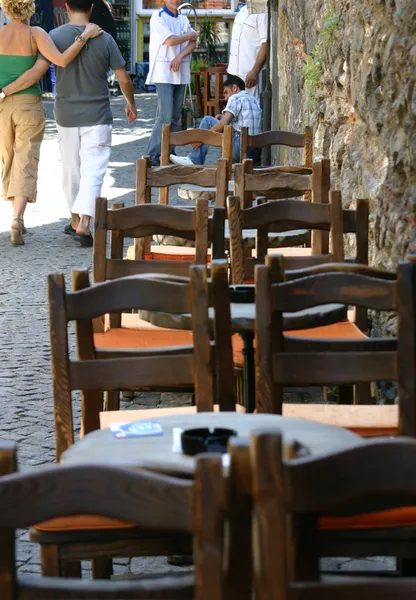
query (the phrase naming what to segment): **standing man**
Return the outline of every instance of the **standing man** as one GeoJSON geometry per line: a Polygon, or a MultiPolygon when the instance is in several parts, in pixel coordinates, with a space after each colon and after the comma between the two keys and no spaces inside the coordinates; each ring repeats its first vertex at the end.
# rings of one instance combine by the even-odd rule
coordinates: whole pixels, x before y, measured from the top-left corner
{"type": "Polygon", "coordinates": [[[232,75],[238,75],[245,83],[247,92],[259,99],[261,90],[260,86],[261,72],[265,63],[267,55],[267,40],[268,34],[267,13],[250,14],[247,4],[240,9],[235,18],[233,25],[228,68],[228,73],[232,75]]]}
{"type": "MultiPolygon", "coordinates": [[[[125,62],[112,36],[104,32],[100,37],[89,41],[77,58],[66,68],[56,67],[56,91],[55,110],[63,173],[63,188],[71,215],[71,223],[65,227],[64,233],[74,236],[75,240],[83,246],[93,246],[93,241],[90,229],[90,219],[94,217],[95,199],[100,195],[111,152],[112,117],[107,80],[107,74],[110,69],[114,71],[127,102],[126,115],[129,124],[137,118],[133,86],[125,67],[125,62]]],[[[69,23],[51,31],[50,35],[59,50],[64,51],[77,39],[81,39],[85,28],[89,21],[93,4],[92,0],[68,0],[65,6],[68,12],[69,23]]]]}
{"type": "Polygon", "coordinates": [[[158,93],[158,101],[156,121],[149,142],[147,153],[151,157],[153,166],[158,166],[160,162],[162,125],[167,124],[172,124],[172,131],[177,131],[179,127],[186,85],[190,83],[190,56],[196,46],[197,34],[191,27],[187,17],[177,13],[182,0],[166,0],[162,10],[153,13],[150,22],[150,56],[149,73],[146,81],[146,85],[155,85],[158,93]]]}

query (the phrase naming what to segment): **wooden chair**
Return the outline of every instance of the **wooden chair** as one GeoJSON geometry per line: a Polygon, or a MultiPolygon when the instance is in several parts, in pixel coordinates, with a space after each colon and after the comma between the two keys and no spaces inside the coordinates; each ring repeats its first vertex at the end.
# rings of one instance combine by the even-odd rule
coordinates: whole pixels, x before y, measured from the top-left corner
{"type": "Polygon", "coordinates": [[[227,67],[223,65],[219,66],[207,67],[204,66],[199,69],[203,75],[204,83],[204,89],[203,104],[204,116],[215,116],[221,113],[226,104],[226,101],[223,96],[223,85],[224,79],[227,75],[227,67]],[[215,77],[214,90],[214,96],[211,95],[211,77],[215,77]]]}
{"type": "MultiPolygon", "coordinates": [[[[160,162],[161,166],[167,166],[171,165],[169,154],[171,147],[189,145],[195,143],[202,143],[214,147],[221,148],[221,158],[227,159],[228,163],[227,173],[230,180],[232,169],[233,138],[231,126],[226,126],[223,133],[196,128],[197,129],[188,129],[184,131],[171,132],[171,125],[163,125],[162,130],[161,157],[160,162]]],[[[160,200],[160,202],[166,204],[167,202],[160,200]]]]}
{"type": "MultiPolygon", "coordinates": [[[[185,131],[179,131],[171,132],[171,125],[163,125],[162,130],[162,146],[160,158],[160,166],[172,166],[169,156],[172,146],[187,146],[196,142],[217,148],[221,148],[221,158],[228,161],[226,171],[227,176],[226,189],[228,194],[228,182],[231,178],[232,170],[233,148],[233,131],[231,126],[227,126],[222,133],[205,129],[188,129],[185,131]]],[[[225,199],[221,185],[224,185],[222,172],[220,169],[219,176],[219,180],[220,186],[217,185],[217,180],[211,180],[212,185],[202,182],[192,184],[199,186],[201,195],[205,188],[215,187],[219,197],[215,196],[216,206],[225,206],[225,199]]],[[[159,204],[169,204],[169,187],[162,187],[159,191],[159,204]]],[[[213,165],[205,165],[204,169],[213,168],[213,165]]],[[[183,184],[187,182],[180,181],[179,183],[183,184]]],[[[217,169],[219,164],[217,160],[217,169]]]]}
{"type": "Polygon", "coordinates": [[[366,242],[368,247],[368,234],[364,234],[365,224],[365,209],[368,205],[366,201],[360,202],[360,212],[342,209],[341,194],[334,190],[330,195],[328,204],[302,202],[295,200],[283,200],[266,202],[250,208],[242,209],[239,196],[227,198],[227,205],[230,236],[231,282],[240,285],[253,280],[255,265],[263,263],[268,252],[270,232],[283,232],[296,229],[316,230],[330,232],[332,247],[330,252],[308,255],[300,249],[299,254],[296,248],[278,248],[275,252],[285,255],[287,269],[294,269],[329,262],[340,262],[344,261],[343,227],[344,221],[348,227],[347,232],[354,230],[360,233],[358,245],[361,259],[368,257],[368,249],[365,257],[364,246],[366,242]],[[247,257],[244,248],[244,230],[254,230],[256,234],[256,257],[247,257]],[[363,218],[362,224],[358,225],[358,216],[363,218]]]}
{"type": "Polygon", "coordinates": [[[162,273],[188,277],[190,266],[194,264],[207,265],[210,249],[212,258],[216,259],[224,257],[224,231],[225,209],[215,208],[212,217],[208,217],[208,200],[197,200],[195,209],[190,210],[184,208],[154,204],[139,204],[131,207],[109,210],[107,200],[103,198],[97,198],[95,209],[95,230],[93,254],[93,280],[99,282],[134,274],[153,273],[162,273]],[[177,260],[176,256],[171,256],[167,252],[165,260],[152,260],[151,236],[164,234],[176,236],[189,240],[195,241],[194,255],[185,260],[177,260]],[[126,237],[134,238],[134,254],[129,256],[130,260],[123,260],[124,241],[126,237]],[[107,233],[110,233],[109,252],[107,246],[107,233]]]}
{"type": "MultiPolygon", "coordinates": [[[[416,588],[416,579],[375,577],[376,573],[363,574],[359,577],[344,577],[320,578],[319,559],[328,555],[323,530],[328,522],[376,521],[392,514],[406,513],[416,519],[416,442],[408,439],[378,440],[329,455],[288,460],[283,457],[282,440],[280,433],[258,432],[250,441],[250,455],[253,498],[253,555],[255,596],[260,600],[300,599],[309,600],[337,598],[344,600],[412,599],[416,588]]],[[[384,530],[384,539],[372,540],[366,531],[361,531],[361,556],[396,555],[408,551],[414,556],[414,543],[408,527],[407,544],[405,527],[384,530]]],[[[357,541],[355,555],[360,547],[357,541]]]]}
{"type": "MultiPolygon", "coordinates": [[[[331,262],[342,262],[344,258],[343,233],[343,222],[349,232],[355,230],[357,234],[357,257],[364,261],[368,261],[368,201],[358,201],[356,210],[342,210],[341,197],[340,192],[330,192],[330,204],[320,204],[286,200],[272,201],[241,211],[239,198],[229,197],[227,202],[230,233],[231,279],[233,284],[240,285],[254,280],[255,265],[264,263],[268,249],[268,235],[270,230],[279,231],[291,230],[300,228],[310,230],[314,228],[330,232],[332,248],[328,254],[304,256],[302,251],[296,256],[296,248],[276,249],[280,253],[285,252],[284,268],[290,271],[294,269],[331,262]],[[244,257],[243,242],[243,232],[246,229],[256,230],[256,258],[244,257]]],[[[355,323],[348,321],[316,328],[315,335],[327,338],[338,337],[362,339],[368,331],[367,311],[359,306],[355,314],[355,323]]],[[[243,357],[243,341],[236,334],[233,338],[233,350],[235,373],[238,382],[242,379],[243,357]]],[[[369,385],[364,385],[356,388],[357,400],[361,403],[368,403],[370,394],[369,385]]],[[[340,389],[338,393],[341,401],[350,401],[351,390],[340,389]]],[[[304,330],[306,336],[310,335],[310,330],[304,330]]],[[[303,335],[300,330],[297,335],[303,335]]]]}
{"type": "MultiPolygon", "coordinates": [[[[226,159],[218,159],[216,167],[180,166],[158,167],[152,168],[147,158],[136,161],[136,204],[150,204],[152,188],[159,189],[161,193],[165,190],[168,195],[169,187],[184,184],[188,184],[215,188],[216,207],[225,207],[226,196],[228,195],[227,163],[226,159]]],[[[163,260],[193,260],[195,253],[194,249],[173,245],[153,245],[149,248],[150,237],[148,237],[147,256],[163,260]]],[[[129,248],[128,258],[139,258],[138,247],[142,242],[137,241],[134,248],[129,248]]],[[[167,194],[161,203],[165,204],[169,203],[167,194]]],[[[187,204],[186,209],[194,208],[187,204]]],[[[201,194],[201,200],[205,194],[201,194]]]]}
{"type": "MultiPolygon", "coordinates": [[[[398,381],[399,390],[399,417],[398,430],[401,435],[416,436],[416,377],[415,373],[416,355],[416,260],[399,263],[397,275],[359,265],[331,264],[320,267],[312,267],[309,273],[303,272],[301,277],[284,282],[284,268],[274,256],[267,266],[259,265],[256,269],[256,399],[258,411],[281,414],[283,403],[283,386],[353,385],[386,380],[398,381]],[[310,330],[282,332],[282,312],[294,312],[333,302],[380,311],[396,311],[398,318],[398,338],[368,338],[364,335],[350,335],[340,330],[332,333],[325,327],[310,330]]],[[[342,413],[343,407],[339,405],[338,410],[342,413]]],[[[310,405],[311,414],[315,409],[310,405]]]]}
{"type": "Polygon", "coordinates": [[[312,169],[301,166],[279,166],[254,169],[252,159],[246,159],[241,163],[234,165],[234,195],[240,197],[242,209],[252,207],[254,197],[263,196],[269,199],[278,199],[299,197],[310,191],[315,202],[327,203],[330,186],[330,178],[329,161],[323,160],[312,164],[312,169]]]}
{"type": "Polygon", "coordinates": [[[221,599],[223,541],[224,483],[220,456],[205,456],[198,458],[195,481],[179,479],[150,472],[105,466],[65,466],[51,467],[31,473],[16,473],[16,448],[12,443],[2,442],[0,446],[0,462],[2,473],[0,484],[0,536],[1,558],[0,597],[4,600],[57,598],[61,600],[79,598],[95,600],[101,598],[117,600],[121,598],[142,599],[150,597],[164,599],[217,600],[221,599]],[[18,574],[15,549],[15,530],[48,520],[68,519],[85,514],[94,515],[96,519],[123,522],[128,526],[138,528],[149,535],[155,532],[171,539],[185,537],[193,540],[195,572],[161,577],[160,575],[122,581],[86,581],[18,574]]]}
{"type": "MultiPolygon", "coordinates": [[[[212,411],[216,402],[222,410],[235,411],[233,384],[227,265],[225,261],[215,261],[212,266],[213,282],[208,284],[205,266],[191,266],[189,282],[156,274],[151,277],[141,275],[126,277],[89,286],[88,271],[72,272],[75,292],[66,292],[63,274],[48,275],[48,283],[57,460],[61,459],[62,454],[74,441],[72,391],[81,389],[81,430],[84,435],[99,428],[99,414],[103,406],[103,391],[126,389],[195,389],[196,411],[212,411]],[[193,312],[193,339],[177,340],[176,345],[163,343],[163,336],[159,337],[158,348],[138,347],[136,338],[129,342],[129,336],[117,345],[117,337],[106,344],[97,343],[97,336],[93,332],[93,319],[105,313],[117,313],[130,308],[139,308],[177,314],[193,312]],[[71,359],[68,341],[68,325],[71,321],[76,324],[78,360],[71,359]],[[215,312],[214,331],[217,342],[211,341],[208,314],[208,304],[214,305],[215,312]]],[[[121,525],[119,521],[104,521],[86,516],[42,523],[32,530],[31,539],[41,544],[42,567],[44,575],[59,575],[65,562],[75,563],[82,559],[92,559],[98,577],[110,577],[112,558],[119,556],[144,556],[178,554],[190,554],[187,539],[156,539],[134,528],[121,525]]],[[[175,331],[176,337],[182,332],[175,331]]]]}
{"type": "MultiPolygon", "coordinates": [[[[304,153],[303,166],[311,169],[313,160],[313,131],[312,127],[305,127],[304,134],[300,134],[281,130],[263,132],[256,135],[249,135],[247,127],[242,127],[240,135],[240,163],[249,157],[249,149],[261,149],[272,146],[282,146],[294,148],[304,148],[304,153]]],[[[311,201],[311,193],[306,191],[305,200],[311,201]]]]}

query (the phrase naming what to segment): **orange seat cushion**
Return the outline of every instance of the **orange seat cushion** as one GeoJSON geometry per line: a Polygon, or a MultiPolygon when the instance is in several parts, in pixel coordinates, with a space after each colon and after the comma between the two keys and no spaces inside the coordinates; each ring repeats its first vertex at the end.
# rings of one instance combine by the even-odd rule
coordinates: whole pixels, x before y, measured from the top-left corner
{"type": "Polygon", "coordinates": [[[329,339],[333,340],[340,339],[366,339],[367,337],[355,324],[348,321],[343,321],[332,324],[308,329],[285,331],[284,335],[288,337],[315,338],[329,339]]]}
{"type": "Polygon", "coordinates": [[[138,329],[114,328],[102,333],[98,333],[94,334],[94,343],[97,348],[138,349],[171,347],[172,346],[192,346],[193,342],[192,332],[188,331],[167,329],[138,329]]]}
{"type": "Polygon", "coordinates": [[[94,515],[75,515],[77,516],[62,517],[54,518],[36,525],[36,529],[43,531],[66,531],[89,530],[94,530],[101,529],[105,530],[136,527],[137,526],[115,519],[94,515]]]}
{"type": "MultiPolygon", "coordinates": [[[[288,337],[302,337],[329,339],[333,340],[340,339],[357,339],[368,338],[365,334],[361,332],[359,328],[354,324],[348,321],[343,321],[332,324],[314,328],[298,330],[285,331],[284,335],[288,337]]],[[[232,339],[234,366],[241,368],[243,367],[243,357],[242,353],[243,347],[243,343],[240,335],[235,334],[232,339]]]]}
{"type": "Polygon", "coordinates": [[[347,517],[324,517],[319,520],[321,530],[347,530],[352,529],[356,530],[367,529],[375,529],[405,527],[416,527],[416,507],[405,507],[402,508],[376,512],[369,514],[347,517]]]}

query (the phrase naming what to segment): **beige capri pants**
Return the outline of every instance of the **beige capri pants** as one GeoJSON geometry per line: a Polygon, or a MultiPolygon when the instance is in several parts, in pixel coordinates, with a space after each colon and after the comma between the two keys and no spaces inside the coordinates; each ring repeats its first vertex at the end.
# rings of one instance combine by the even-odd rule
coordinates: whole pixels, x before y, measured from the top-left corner
{"type": "Polygon", "coordinates": [[[8,96],[0,104],[0,158],[2,177],[2,198],[10,200],[17,196],[26,197],[31,202],[36,202],[38,168],[41,142],[42,142],[45,128],[45,113],[39,96],[26,94],[8,96]]]}

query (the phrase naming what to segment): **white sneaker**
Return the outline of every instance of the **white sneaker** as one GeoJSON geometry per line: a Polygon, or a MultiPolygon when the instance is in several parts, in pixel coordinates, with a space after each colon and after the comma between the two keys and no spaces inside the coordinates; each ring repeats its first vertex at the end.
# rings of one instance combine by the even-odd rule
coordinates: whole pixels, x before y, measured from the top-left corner
{"type": "Polygon", "coordinates": [[[194,166],[194,164],[190,158],[186,156],[177,156],[173,154],[170,154],[170,159],[174,164],[182,166],[194,166]]]}

